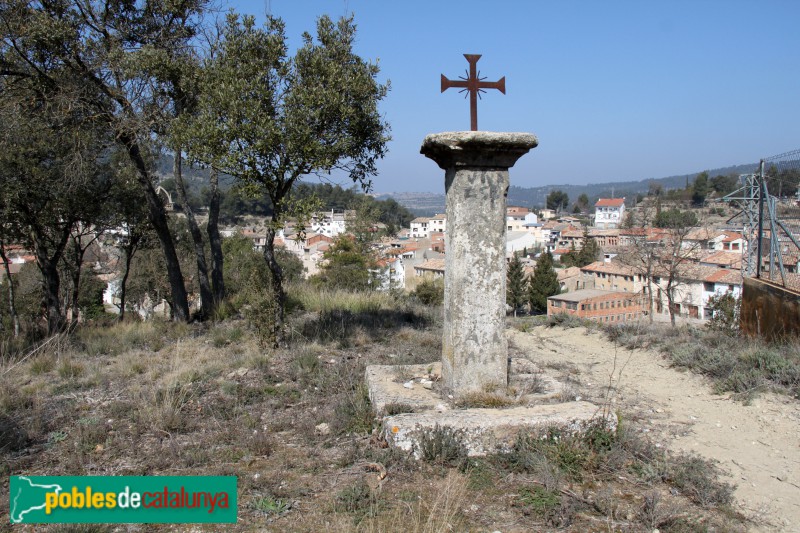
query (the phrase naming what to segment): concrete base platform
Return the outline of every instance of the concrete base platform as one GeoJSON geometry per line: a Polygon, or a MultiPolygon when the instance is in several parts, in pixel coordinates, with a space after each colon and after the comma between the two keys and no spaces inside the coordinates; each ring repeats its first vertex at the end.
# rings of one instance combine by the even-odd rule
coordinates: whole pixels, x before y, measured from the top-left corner
{"type": "Polygon", "coordinates": [[[571,432],[579,432],[591,420],[604,417],[601,408],[597,405],[582,401],[578,402],[498,409],[481,408],[475,409],[459,409],[442,412],[430,411],[419,413],[407,413],[384,417],[383,422],[383,435],[391,445],[404,450],[411,451],[419,458],[420,439],[423,434],[428,433],[437,426],[451,428],[459,432],[469,456],[479,456],[510,449],[520,431],[540,427],[557,426],[571,432]]]}
{"type": "Polygon", "coordinates": [[[479,456],[510,448],[520,430],[557,425],[569,431],[579,431],[594,419],[606,417],[612,426],[616,426],[616,417],[603,411],[598,405],[565,397],[564,388],[560,382],[542,373],[533,362],[524,359],[511,359],[509,365],[509,386],[507,391],[500,391],[508,406],[501,408],[458,408],[452,397],[442,397],[440,380],[441,364],[417,365],[371,365],[366,368],[366,380],[372,405],[379,417],[383,419],[382,432],[390,445],[419,454],[421,436],[437,427],[448,427],[459,432],[470,456],[479,456]]]}

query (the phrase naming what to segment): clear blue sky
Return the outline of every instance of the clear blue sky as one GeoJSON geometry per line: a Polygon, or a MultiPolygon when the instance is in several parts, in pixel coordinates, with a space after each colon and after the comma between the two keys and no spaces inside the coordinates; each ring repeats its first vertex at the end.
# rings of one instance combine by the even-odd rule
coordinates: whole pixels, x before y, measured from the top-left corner
{"type": "Polygon", "coordinates": [[[325,13],[335,18],[353,12],[358,27],[356,51],[363,57],[380,63],[382,80],[391,80],[391,91],[381,107],[393,130],[388,155],[380,164],[374,192],[413,191],[444,192],[443,171],[418,153],[421,142],[427,133],[469,129],[469,103],[455,88],[440,94],[440,73],[454,80],[468,67],[462,53],[482,54],[478,69],[491,81],[506,76],[507,95],[490,90],[478,104],[479,125],[482,130],[532,132],[541,144],[511,168],[511,184],[524,187],[655,178],[750,162],[800,147],[800,2],[794,0],[567,1],[377,0],[235,0],[229,6],[262,19],[266,9],[285,20],[291,46],[297,46],[302,31],[314,31],[316,18],[325,13]]]}

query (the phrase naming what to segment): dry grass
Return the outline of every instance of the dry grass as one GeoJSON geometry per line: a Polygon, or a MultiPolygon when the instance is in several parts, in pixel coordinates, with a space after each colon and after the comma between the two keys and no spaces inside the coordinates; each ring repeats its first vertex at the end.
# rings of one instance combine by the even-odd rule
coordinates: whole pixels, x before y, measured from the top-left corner
{"type": "MultiPolygon", "coordinates": [[[[715,484],[715,470],[698,462],[681,463],[654,450],[633,427],[623,436],[595,433],[591,441],[529,440],[511,455],[467,459],[456,433],[431,434],[428,460],[415,461],[406,453],[388,449],[374,431],[377,425],[363,383],[365,364],[425,364],[440,358],[439,318],[412,303],[393,310],[381,299],[355,313],[355,304],[318,303],[318,311],[306,311],[289,319],[295,339],[289,349],[263,350],[243,319],[211,325],[127,324],[81,331],[70,340],[29,358],[0,377],[0,463],[7,474],[170,475],[237,475],[240,521],[227,531],[406,531],[421,532],[534,530],[539,531],[636,530],[658,527],[663,531],[738,530],[738,521],[724,512],[725,491],[715,484]]],[[[486,391],[478,403],[496,402],[502,391],[486,391]]],[[[0,509],[8,510],[8,495],[0,493],[0,509]]],[[[146,530],[171,531],[173,527],[152,525],[146,530]]],[[[51,526],[52,531],[82,530],[51,526]]],[[[84,531],[111,530],[87,527],[84,531]]]]}

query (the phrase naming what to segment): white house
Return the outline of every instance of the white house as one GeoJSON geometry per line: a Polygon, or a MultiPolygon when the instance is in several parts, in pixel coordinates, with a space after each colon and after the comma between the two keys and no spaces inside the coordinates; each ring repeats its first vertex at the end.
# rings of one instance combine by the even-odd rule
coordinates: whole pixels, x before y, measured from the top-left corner
{"type": "Polygon", "coordinates": [[[426,217],[417,217],[410,222],[410,236],[413,238],[425,238],[429,236],[430,232],[430,218],[426,217]]]}
{"type": "Polygon", "coordinates": [[[446,214],[437,214],[429,219],[429,234],[432,232],[439,232],[444,233],[446,229],[446,214]]]}
{"type": "Polygon", "coordinates": [[[402,289],[405,285],[405,268],[403,260],[398,257],[380,259],[377,264],[377,269],[373,271],[377,274],[379,286],[376,289],[386,291],[394,289],[402,289]]]}
{"type": "Polygon", "coordinates": [[[536,214],[530,211],[523,213],[519,213],[507,214],[507,231],[515,232],[520,231],[527,231],[527,228],[538,223],[538,218],[536,214]]]}
{"type": "Polygon", "coordinates": [[[624,202],[626,198],[616,199],[601,199],[596,202],[595,206],[596,210],[595,215],[595,226],[602,229],[611,229],[620,227],[624,220],[625,208],[624,202]]]}
{"type": "Polygon", "coordinates": [[[311,224],[311,230],[316,233],[330,237],[334,237],[345,232],[347,224],[346,221],[347,213],[343,212],[336,212],[332,210],[328,212],[315,213],[312,217],[311,224]]]}
{"type": "MultiPolygon", "coordinates": [[[[736,297],[740,297],[742,284],[742,275],[740,271],[690,264],[685,264],[680,269],[680,280],[676,285],[674,291],[674,303],[676,316],[686,319],[708,320],[711,316],[711,311],[708,307],[709,300],[712,296],[724,294],[730,292],[736,297]]],[[[654,309],[655,317],[664,320],[668,319],[669,313],[666,289],[667,278],[656,276],[653,283],[654,309]]]]}

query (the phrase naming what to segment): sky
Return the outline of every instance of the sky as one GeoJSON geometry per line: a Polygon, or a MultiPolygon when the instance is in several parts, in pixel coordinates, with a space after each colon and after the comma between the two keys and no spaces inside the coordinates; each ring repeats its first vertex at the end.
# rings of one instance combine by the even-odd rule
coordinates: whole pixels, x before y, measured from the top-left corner
{"type": "Polygon", "coordinates": [[[440,74],[452,79],[463,76],[468,65],[462,54],[482,54],[477,68],[490,82],[506,76],[506,95],[490,89],[478,103],[479,130],[525,132],[536,134],[540,144],[511,168],[511,184],[522,187],[628,181],[670,176],[747,163],[800,147],[800,30],[800,2],[793,0],[712,0],[628,1],[558,0],[540,1],[404,0],[230,0],[229,7],[263,21],[265,11],[284,19],[290,47],[298,47],[303,31],[314,32],[317,17],[327,14],[334,18],[353,13],[357,24],[356,53],[380,66],[379,81],[391,83],[391,90],[380,107],[391,127],[392,141],[373,181],[373,192],[444,192],[444,172],[418,152],[426,134],[469,129],[469,102],[456,88],[440,93],[440,74]]]}

